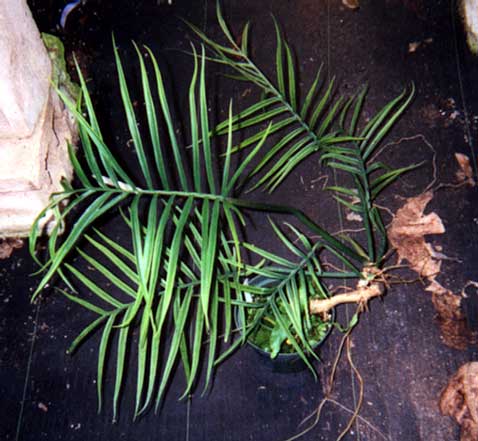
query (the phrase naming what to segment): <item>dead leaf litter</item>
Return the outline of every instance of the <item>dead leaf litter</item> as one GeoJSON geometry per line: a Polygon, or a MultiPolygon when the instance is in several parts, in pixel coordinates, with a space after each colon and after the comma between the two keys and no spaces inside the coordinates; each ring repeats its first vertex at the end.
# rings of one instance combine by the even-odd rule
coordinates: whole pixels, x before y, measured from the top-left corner
{"type": "Polygon", "coordinates": [[[388,229],[388,237],[393,248],[398,252],[398,265],[404,260],[408,261],[411,269],[418,273],[421,277],[433,280],[435,276],[439,274],[441,266],[441,260],[436,258],[437,252],[432,245],[426,242],[425,236],[433,234],[441,234],[445,233],[445,228],[440,217],[435,213],[424,214],[426,207],[433,197],[433,192],[429,191],[416,197],[409,198],[406,202],[396,213],[388,229]]]}
{"type": "Polygon", "coordinates": [[[442,393],[439,405],[442,414],[452,417],[461,427],[461,432],[460,441],[474,441],[478,440],[478,362],[469,362],[460,367],[459,369],[450,379],[447,386],[442,393]]]}
{"type": "Polygon", "coordinates": [[[359,0],[342,0],[342,4],[346,7],[353,10],[357,9],[360,7],[359,0]]]}
{"type": "Polygon", "coordinates": [[[17,238],[3,238],[5,239],[0,239],[0,260],[6,259],[9,258],[15,249],[19,249],[23,247],[24,243],[23,239],[17,238]]]}
{"type": "Polygon", "coordinates": [[[473,186],[477,185],[473,177],[473,169],[469,158],[467,155],[460,153],[455,153],[455,158],[459,166],[459,170],[456,173],[456,177],[459,183],[466,183],[466,185],[473,186]]]}

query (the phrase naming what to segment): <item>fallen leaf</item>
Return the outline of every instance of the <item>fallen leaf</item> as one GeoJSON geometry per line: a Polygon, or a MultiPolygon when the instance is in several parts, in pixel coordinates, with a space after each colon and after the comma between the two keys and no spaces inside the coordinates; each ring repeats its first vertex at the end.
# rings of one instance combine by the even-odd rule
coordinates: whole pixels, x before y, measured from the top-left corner
{"type": "Polygon", "coordinates": [[[348,8],[354,10],[354,9],[358,9],[360,7],[359,2],[358,0],[342,0],[342,4],[348,8]]]}
{"type": "Polygon", "coordinates": [[[443,415],[451,416],[461,427],[461,432],[460,441],[474,441],[478,440],[478,362],[470,362],[462,366],[450,379],[447,386],[441,395],[439,406],[443,415]]]}
{"type": "Polygon", "coordinates": [[[25,242],[21,239],[17,238],[8,238],[4,239],[0,239],[0,258],[1,260],[6,259],[10,257],[14,249],[18,249],[22,247],[24,243],[25,242]]]}
{"type": "Polygon", "coordinates": [[[442,316],[451,319],[460,319],[464,317],[460,309],[461,301],[461,297],[452,293],[451,291],[445,288],[439,283],[435,280],[424,290],[431,292],[437,298],[436,305],[437,309],[442,316]]]}
{"type": "Polygon", "coordinates": [[[460,168],[455,175],[460,183],[465,183],[470,186],[475,186],[476,184],[473,178],[473,170],[468,156],[464,154],[460,153],[455,153],[455,158],[460,168]]]}
{"type": "Polygon", "coordinates": [[[416,52],[416,51],[421,44],[421,42],[417,41],[409,43],[408,48],[408,53],[412,53],[416,52]]]}
{"type": "Polygon", "coordinates": [[[433,192],[429,191],[418,196],[406,200],[406,202],[396,213],[387,232],[392,247],[396,249],[398,256],[398,263],[407,260],[411,269],[418,273],[420,276],[433,280],[435,276],[439,274],[441,266],[441,260],[436,258],[436,252],[430,244],[425,241],[425,236],[431,234],[444,234],[445,228],[439,216],[433,212],[425,215],[424,210],[433,197],[433,192]]]}
{"type": "Polygon", "coordinates": [[[425,290],[432,293],[432,301],[437,313],[437,319],[440,329],[443,343],[449,347],[460,350],[466,350],[468,346],[476,341],[476,337],[470,330],[467,325],[467,321],[461,307],[462,297],[445,288],[434,279],[431,284],[425,290]]]}
{"type": "Polygon", "coordinates": [[[478,424],[471,420],[466,419],[463,422],[462,426],[461,424],[461,432],[460,441],[477,441],[478,439],[478,424]]]}
{"type": "Polygon", "coordinates": [[[363,219],[361,215],[357,213],[353,212],[348,212],[346,216],[346,218],[347,220],[352,222],[355,221],[359,222],[363,221],[363,219]]]}
{"type": "Polygon", "coordinates": [[[441,247],[434,249],[432,245],[425,241],[425,236],[429,234],[443,234],[445,229],[440,218],[436,213],[424,214],[424,210],[433,197],[433,193],[431,191],[410,199],[397,211],[387,232],[391,244],[397,251],[399,264],[402,260],[407,260],[411,269],[430,282],[425,291],[432,292],[432,301],[437,313],[437,321],[440,328],[442,341],[446,345],[455,349],[464,350],[477,341],[477,336],[469,329],[467,320],[462,310],[462,302],[463,294],[456,294],[445,288],[434,279],[440,272],[442,259],[450,259],[442,251],[441,247]]]}
{"type": "Polygon", "coordinates": [[[41,402],[39,403],[38,404],[38,408],[42,411],[46,413],[47,411],[48,413],[48,406],[41,402]]]}
{"type": "Polygon", "coordinates": [[[412,53],[416,52],[419,47],[428,45],[432,43],[433,42],[433,38],[427,38],[422,41],[414,41],[409,43],[408,48],[408,53],[412,53]]]}

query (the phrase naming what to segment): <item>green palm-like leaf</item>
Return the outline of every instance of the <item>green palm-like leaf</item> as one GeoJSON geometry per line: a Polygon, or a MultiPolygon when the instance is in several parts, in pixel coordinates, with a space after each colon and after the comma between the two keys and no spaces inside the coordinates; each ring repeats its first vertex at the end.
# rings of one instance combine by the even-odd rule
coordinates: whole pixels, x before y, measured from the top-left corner
{"type": "MultiPolygon", "coordinates": [[[[334,90],[335,78],[324,85],[321,65],[305,96],[304,102],[299,105],[297,95],[297,72],[291,50],[274,19],[276,38],[275,69],[275,81],[268,78],[248,55],[247,44],[237,44],[223,17],[218,2],[217,9],[218,22],[226,39],[225,45],[213,41],[194,25],[189,25],[211,50],[211,60],[228,66],[235,70],[237,78],[248,81],[258,86],[262,91],[263,98],[240,112],[232,118],[232,131],[257,128],[254,133],[245,137],[241,144],[234,146],[232,152],[252,145],[264,132],[263,123],[270,122],[269,134],[281,133],[277,142],[273,143],[252,171],[248,178],[261,173],[251,190],[262,187],[272,193],[296,166],[318,150],[321,155],[321,161],[331,167],[352,175],[355,183],[355,193],[350,197],[358,198],[359,204],[351,203],[339,195],[335,199],[350,210],[361,214],[366,232],[368,261],[380,262],[386,250],[386,237],[379,211],[374,209],[373,202],[380,192],[404,173],[418,165],[392,170],[371,159],[383,140],[411,102],[414,92],[414,88],[409,92],[405,91],[385,105],[361,131],[357,130],[366,94],[366,87],[355,96],[346,100],[340,96],[336,97],[334,90]],[[371,175],[383,168],[387,171],[379,176],[371,175]],[[351,119],[346,127],[346,119],[351,119]]],[[[229,128],[227,120],[215,127],[215,133],[222,134],[229,128]]],[[[351,190],[336,185],[333,189],[342,195],[347,194],[351,190]]],[[[247,42],[249,27],[248,23],[242,32],[247,42]]]]}
{"type": "MultiPolygon", "coordinates": [[[[189,24],[194,31],[210,49],[212,53],[210,60],[230,66],[238,74],[237,78],[254,83],[262,90],[264,98],[243,110],[232,118],[232,130],[237,131],[248,127],[255,129],[255,133],[246,137],[240,144],[234,146],[233,151],[245,148],[256,142],[268,131],[269,136],[280,132],[280,140],[270,146],[266,158],[256,165],[248,177],[261,173],[264,174],[251,189],[262,187],[271,192],[286,178],[295,167],[315,152],[322,150],[324,146],[337,144],[356,139],[350,136],[337,136],[333,128],[343,104],[343,98],[335,99],[334,78],[326,85],[321,66],[302,103],[298,101],[297,80],[298,74],[291,49],[282,34],[276,21],[274,20],[276,35],[276,52],[275,57],[276,81],[270,80],[248,55],[247,46],[249,23],[244,27],[242,45],[236,42],[223,17],[218,4],[217,9],[218,20],[228,45],[222,45],[212,40],[197,27],[189,24]],[[273,121],[271,126],[264,128],[262,123],[273,121]],[[273,159],[274,166],[265,171],[273,159]]],[[[229,129],[229,122],[226,120],[214,129],[215,134],[225,134],[229,129]]]]}
{"type": "MultiPolygon", "coordinates": [[[[128,330],[134,322],[140,323],[137,350],[137,370],[136,415],[142,413],[151,403],[159,372],[160,378],[156,399],[158,403],[170,378],[172,368],[179,358],[181,343],[183,352],[191,354],[193,363],[188,374],[188,392],[194,383],[207,340],[209,344],[207,383],[212,373],[212,368],[216,359],[215,348],[219,335],[218,308],[220,296],[218,283],[223,283],[235,269],[230,265],[224,265],[225,261],[234,258],[228,241],[222,240],[218,254],[223,263],[223,270],[215,280],[215,288],[211,291],[212,298],[209,316],[211,332],[206,333],[204,314],[201,300],[193,301],[194,294],[200,292],[201,278],[184,262],[177,262],[174,241],[161,253],[149,252],[148,241],[155,241],[155,251],[163,246],[154,239],[149,238],[151,232],[162,233],[162,228],[152,228],[149,218],[146,228],[132,231],[136,243],[133,254],[100,232],[98,238],[88,237],[90,244],[101,253],[102,259],[96,259],[80,250],[81,256],[108,282],[114,285],[115,296],[105,291],[102,287],[72,265],[65,264],[65,268],[94,296],[94,303],[65,292],[65,296],[98,316],[79,335],[70,347],[70,353],[100,325],[105,323],[99,350],[98,367],[98,384],[99,406],[102,402],[102,380],[104,376],[106,351],[113,334],[117,334],[117,372],[114,399],[114,417],[116,417],[125,367],[124,358],[128,348],[128,330]],[[174,321],[175,325],[169,348],[162,369],[158,357],[159,345],[165,337],[165,327],[169,320],[174,321]],[[186,338],[187,330],[186,323],[191,323],[191,311],[195,303],[197,309],[194,342],[190,347],[186,338]],[[171,294],[169,276],[172,266],[176,266],[175,273],[176,281],[171,294]],[[156,268],[159,253],[168,256],[163,262],[164,270],[156,268]],[[146,376],[148,359],[150,363],[148,378],[146,376]],[[171,308],[167,303],[174,303],[171,308]]],[[[201,264],[201,258],[195,249],[201,248],[195,239],[201,239],[200,229],[188,229],[184,247],[192,254],[194,266],[201,264]]],[[[231,286],[228,299],[222,299],[225,308],[231,310],[233,306],[233,299],[242,299],[235,286],[231,286]]],[[[175,216],[175,222],[181,224],[184,213],[188,213],[188,207],[179,209],[179,216],[175,216]]],[[[135,224],[136,213],[132,209],[131,224],[135,224]]],[[[201,215],[196,211],[197,222],[201,222],[201,215]]],[[[165,210],[165,216],[174,216],[169,210],[165,210]]],[[[164,221],[163,216],[157,220],[161,225],[164,221]]],[[[231,322],[226,332],[231,333],[231,322]]]]}
{"type": "MultiPolygon", "coordinates": [[[[256,142],[236,170],[232,170],[234,118],[231,111],[227,126],[227,149],[218,174],[215,170],[213,146],[209,127],[206,92],[204,48],[200,60],[196,56],[193,75],[189,88],[191,149],[185,149],[177,136],[158,63],[152,53],[146,47],[153,74],[150,78],[141,50],[134,46],[138,56],[147,125],[146,135],[140,131],[128,84],[117,49],[115,55],[121,99],[141,176],[140,182],[131,176],[104,141],[84,78],[78,68],[85,115],[80,103],[72,103],[62,92],[58,92],[78,122],[84,160],[70,147],[72,163],[79,181],[77,186],[55,196],[43,214],[52,211],[56,221],[49,238],[43,276],[34,295],[38,295],[56,273],[72,287],[74,281],[91,294],[89,298],[75,292],[62,291],[66,297],[96,316],[74,341],[72,351],[98,328],[102,328],[98,357],[98,396],[100,410],[103,402],[102,391],[109,347],[116,370],[113,399],[113,419],[117,418],[125,376],[134,370],[136,379],[135,417],[153,405],[158,409],[175,366],[182,364],[186,379],[185,396],[197,385],[201,364],[205,363],[205,389],[209,386],[214,367],[242,344],[258,321],[247,327],[243,319],[242,338],[233,339],[233,308],[244,319],[246,308],[263,306],[245,303],[243,277],[257,273],[270,273],[283,280],[268,305],[274,310],[280,302],[286,309],[291,328],[283,331],[304,338],[304,327],[309,322],[305,300],[310,279],[318,287],[321,277],[328,277],[311,253],[317,248],[328,250],[344,263],[352,274],[358,275],[355,265],[365,259],[353,248],[329,234],[300,211],[286,206],[265,204],[232,197],[244,177],[247,166],[255,160],[268,135],[275,132],[274,124],[257,134],[249,144],[256,142]],[[291,252],[295,250],[304,262],[298,271],[296,264],[250,246],[245,246],[281,268],[264,269],[246,264],[241,256],[242,245],[238,224],[245,224],[244,209],[292,215],[321,238],[313,247],[298,233],[304,250],[300,251],[275,227],[276,233],[291,252]],[[94,227],[104,213],[121,214],[130,232],[131,249],[126,248],[94,227]],[[95,278],[66,260],[74,249],[97,274],[95,278]],[[77,207],[85,208],[62,239],[59,235],[68,215],[77,207]],[[133,347],[132,329],[138,329],[135,370],[126,365],[127,354],[133,347]],[[82,237],[95,251],[96,258],[78,247],[82,237]],[[223,335],[227,345],[223,353],[219,353],[218,339],[223,335]],[[166,166],[167,148],[174,162],[174,170],[166,166]],[[167,139],[160,137],[160,120],[165,123],[167,139]],[[62,208],[66,199],[71,200],[66,208],[62,208]],[[159,103],[152,99],[157,93],[159,103]]],[[[33,227],[30,238],[30,249],[34,254],[39,236],[40,217],[33,227]]],[[[293,59],[288,46],[284,45],[289,82],[293,74],[293,59]]],[[[278,170],[271,178],[274,186],[281,182],[284,170],[278,170]]],[[[333,137],[324,135],[324,145],[335,145],[333,137]]],[[[295,84],[289,84],[287,93],[293,101],[295,84]]],[[[299,352],[309,349],[305,341],[299,352]]]]}
{"type": "MultiPolygon", "coordinates": [[[[406,90],[383,107],[358,134],[359,140],[349,143],[347,147],[339,146],[326,146],[320,160],[333,168],[352,175],[355,186],[354,190],[340,186],[328,187],[341,195],[334,198],[349,210],[359,213],[362,217],[367,239],[367,255],[370,262],[380,263],[385,253],[387,241],[385,228],[379,212],[374,203],[377,195],[403,174],[421,165],[415,164],[397,169],[392,169],[373,157],[384,138],[388,135],[392,127],[409,105],[414,95],[414,85],[410,90],[406,90]],[[343,196],[350,198],[346,200],[343,196]]],[[[341,116],[341,133],[345,136],[356,136],[358,129],[358,125],[362,108],[366,93],[365,87],[359,95],[349,101],[341,116]],[[349,124],[346,128],[346,120],[350,109],[354,109],[349,124]]],[[[357,250],[361,248],[357,243],[353,248],[357,250]]]]}

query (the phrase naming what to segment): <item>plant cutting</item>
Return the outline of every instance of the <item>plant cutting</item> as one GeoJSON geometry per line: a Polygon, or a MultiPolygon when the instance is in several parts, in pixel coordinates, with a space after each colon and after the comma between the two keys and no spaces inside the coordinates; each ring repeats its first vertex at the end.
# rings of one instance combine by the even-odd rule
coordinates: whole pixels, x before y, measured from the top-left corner
{"type": "MultiPolygon", "coordinates": [[[[44,273],[33,298],[57,275],[65,283],[60,293],[92,314],[92,319],[68,349],[72,352],[97,330],[101,335],[98,351],[97,384],[99,411],[102,407],[105,364],[114,364],[113,419],[117,418],[121,394],[127,371],[136,375],[135,418],[153,406],[158,409],[174,371],[181,367],[187,383],[182,397],[189,395],[198,385],[199,373],[204,364],[204,389],[208,388],[215,367],[242,345],[250,337],[256,340],[265,323],[273,321],[271,332],[278,336],[271,347],[272,356],[288,344],[313,373],[314,343],[323,336],[335,305],[352,302],[365,305],[369,299],[383,294],[382,267],[387,247],[385,230],[375,200],[378,194],[408,168],[391,170],[372,156],[410,101],[414,90],[403,93],[380,110],[363,128],[358,128],[365,90],[351,98],[332,101],[332,83],[317,99],[319,75],[301,104],[298,100],[290,49],[277,31],[277,88],[247,56],[247,26],[240,47],[236,44],[218,9],[218,20],[233,48],[219,45],[200,34],[213,51],[213,56],[194,52],[194,70],[188,90],[190,143],[183,143],[177,134],[159,66],[151,50],[136,46],[144,105],[144,133],[141,129],[117,47],[114,51],[124,112],[141,176],[135,178],[132,168],[122,164],[105,140],[84,79],[77,65],[82,95],[75,104],[61,90],[57,91],[78,122],[82,150],[69,150],[78,181],[53,197],[47,211],[55,213],[56,221],[48,240],[44,261],[35,256],[40,235],[39,220],[30,234],[30,249],[44,273]],[[330,186],[338,201],[362,216],[366,235],[366,246],[349,236],[334,236],[298,208],[259,202],[240,193],[244,184],[261,175],[253,188],[263,187],[271,191],[278,187],[298,163],[318,151],[325,166],[350,174],[356,187],[330,186]],[[206,93],[206,61],[210,59],[228,64],[244,78],[265,88],[266,98],[234,117],[229,105],[229,118],[211,131],[206,93]],[[287,253],[276,254],[248,241],[246,211],[278,216],[287,215],[295,221],[286,225],[292,234],[287,234],[273,221],[270,226],[287,253]],[[100,222],[106,213],[124,224],[131,237],[123,244],[104,233],[100,222]],[[346,278],[358,281],[354,292],[333,292],[329,282],[346,278]],[[236,146],[232,134],[244,127],[254,127],[265,122],[266,126],[236,146]],[[269,147],[268,137],[282,129],[288,131],[279,142],[269,147]],[[234,153],[247,147],[251,148],[235,168],[234,153]],[[245,282],[260,277],[273,282],[262,287],[245,282]],[[76,211],[80,213],[61,236],[65,223],[76,211]],[[153,76],[147,74],[145,54],[151,64],[153,76]],[[239,318],[240,330],[234,326],[234,310],[239,318]],[[128,351],[133,354],[134,363],[126,363],[128,351]],[[132,339],[132,329],[138,330],[138,338],[132,339]],[[94,270],[94,276],[84,269],[85,265],[94,270]],[[282,64],[284,46],[287,65],[282,64]],[[279,113],[286,119],[274,121],[279,113]],[[219,148],[222,134],[224,149],[219,148]]],[[[357,322],[356,314],[349,326],[357,322]]]]}

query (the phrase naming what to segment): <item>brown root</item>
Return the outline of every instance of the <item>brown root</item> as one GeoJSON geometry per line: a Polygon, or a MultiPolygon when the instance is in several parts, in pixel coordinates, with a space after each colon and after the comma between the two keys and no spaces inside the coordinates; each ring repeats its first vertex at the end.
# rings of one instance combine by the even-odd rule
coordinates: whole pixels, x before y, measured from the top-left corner
{"type": "Polygon", "coordinates": [[[358,281],[357,284],[356,289],[336,294],[330,298],[324,299],[311,299],[309,302],[309,309],[311,314],[321,314],[329,311],[339,305],[350,303],[355,303],[359,305],[359,310],[365,309],[370,299],[384,295],[385,289],[385,279],[383,279],[383,271],[373,266],[366,266],[364,269],[362,274],[363,278],[358,281]]]}
{"type": "Polygon", "coordinates": [[[326,312],[341,304],[350,303],[356,303],[360,305],[365,306],[371,298],[382,296],[385,290],[384,284],[380,282],[374,282],[365,286],[360,286],[355,290],[345,293],[338,294],[328,299],[314,299],[310,300],[309,305],[310,312],[313,314],[318,314],[326,312]]]}

